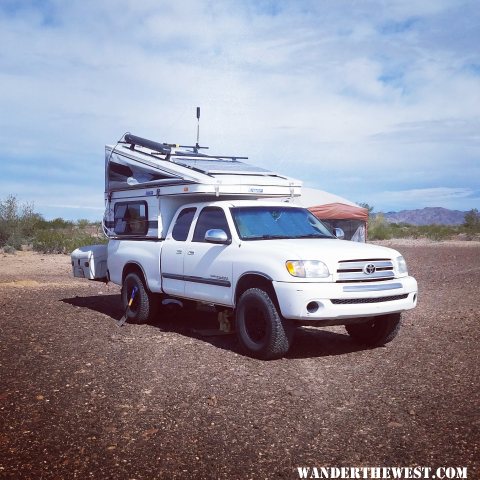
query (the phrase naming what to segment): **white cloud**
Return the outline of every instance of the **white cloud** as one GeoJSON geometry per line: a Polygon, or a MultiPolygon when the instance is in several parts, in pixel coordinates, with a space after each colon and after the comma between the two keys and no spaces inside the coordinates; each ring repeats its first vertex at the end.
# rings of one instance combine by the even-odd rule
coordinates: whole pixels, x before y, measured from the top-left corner
{"type": "MultiPolygon", "coordinates": [[[[55,0],[36,8],[0,7],[0,43],[7,45],[0,58],[0,111],[5,112],[0,118],[0,162],[16,162],[18,169],[8,169],[14,181],[34,182],[40,156],[47,182],[57,185],[64,169],[64,182],[69,188],[67,195],[92,195],[103,182],[103,144],[114,143],[125,130],[162,141],[187,142],[195,139],[194,107],[202,105],[201,140],[217,152],[248,154],[253,162],[302,178],[312,185],[358,200],[366,200],[373,192],[446,188],[472,189],[480,154],[479,124],[480,84],[479,33],[473,27],[480,17],[473,1],[446,1],[340,2],[336,1],[239,2],[120,0],[62,2],[55,0]]],[[[67,199],[47,201],[52,189],[45,188],[46,204],[77,204],[67,199]]],[[[477,197],[463,197],[463,209],[479,206],[477,197]]],[[[10,192],[11,183],[0,183],[0,197],[10,192]]],[[[450,197],[439,195],[433,198],[445,206],[450,197]]],[[[393,209],[402,209],[404,197],[398,196],[393,209]]],[[[386,195],[377,202],[391,201],[386,195]]]]}

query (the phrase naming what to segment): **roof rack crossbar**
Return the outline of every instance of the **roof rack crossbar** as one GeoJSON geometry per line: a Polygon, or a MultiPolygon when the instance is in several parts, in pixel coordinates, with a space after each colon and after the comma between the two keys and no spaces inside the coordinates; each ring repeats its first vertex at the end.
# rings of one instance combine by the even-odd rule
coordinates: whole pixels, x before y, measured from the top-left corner
{"type": "Polygon", "coordinates": [[[194,158],[209,159],[223,161],[225,160],[230,161],[234,161],[248,159],[248,157],[244,156],[238,156],[218,155],[198,154],[187,152],[176,152],[171,154],[172,157],[189,157],[194,158]]]}
{"type": "Polygon", "coordinates": [[[207,149],[210,147],[194,147],[174,144],[162,143],[157,142],[133,135],[129,133],[124,136],[124,141],[119,143],[130,144],[130,147],[133,151],[135,144],[152,150],[154,153],[174,157],[205,158],[222,161],[234,161],[248,159],[248,157],[244,156],[213,155],[204,154],[194,150],[197,148],[207,149]],[[177,148],[190,148],[195,149],[191,152],[185,152],[173,151],[177,148]]]}

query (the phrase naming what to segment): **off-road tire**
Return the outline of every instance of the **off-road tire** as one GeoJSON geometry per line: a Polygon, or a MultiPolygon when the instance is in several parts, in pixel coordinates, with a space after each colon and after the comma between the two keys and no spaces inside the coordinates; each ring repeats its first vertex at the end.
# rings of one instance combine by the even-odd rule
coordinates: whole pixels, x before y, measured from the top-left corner
{"type": "Polygon", "coordinates": [[[374,317],[365,322],[347,325],[345,327],[350,336],[359,343],[371,346],[380,346],[390,342],[395,338],[400,328],[401,322],[401,313],[394,313],[380,316],[374,317]]]}
{"type": "Polygon", "coordinates": [[[125,278],[122,287],[121,295],[123,307],[126,310],[132,294],[133,288],[137,286],[137,291],[131,306],[127,311],[127,320],[131,323],[141,324],[153,319],[157,311],[157,304],[158,302],[154,294],[148,291],[141,277],[136,273],[129,273],[125,278]]]}
{"type": "Polygon", "coordinates": [[[244,352],[253,357],[263,359],[274,359],[283,357],[288,351],[293,341],[294,330],[294,326],[292,322],[283,318],[279,313],[277,308],[267,292],[258,288],[252,288],[245,291],[240,298],[236,310],[236,326],[237,338],[244,352]]]}

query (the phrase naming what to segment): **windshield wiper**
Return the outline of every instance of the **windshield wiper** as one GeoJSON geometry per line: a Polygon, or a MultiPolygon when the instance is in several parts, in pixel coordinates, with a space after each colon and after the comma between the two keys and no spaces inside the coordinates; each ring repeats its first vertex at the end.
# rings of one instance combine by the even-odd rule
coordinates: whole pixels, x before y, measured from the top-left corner
{"type": "Polygon", "coordinates": [[[296,238],[289,236],[281,235],[263,234],[265,235],[251,236],[244,237],[244,240],[260,240],[279,239],[287,239],[296,238]]]}
{"type": "Polygon", "coordinates": [[[315,238],[335,238],[321,233],[313,233],[315,234],[295,235],[276,235],[270,234],[258,235],[246,236],[242,238],[245,240],[260,240],[283,239],[292,239],[315,238]]]}
{"type": "Polygon", "coordinates": [[[314,234],[307,234],[294,237],[295,238],[334,238],[321,233],[316,233],[314,234]]]}

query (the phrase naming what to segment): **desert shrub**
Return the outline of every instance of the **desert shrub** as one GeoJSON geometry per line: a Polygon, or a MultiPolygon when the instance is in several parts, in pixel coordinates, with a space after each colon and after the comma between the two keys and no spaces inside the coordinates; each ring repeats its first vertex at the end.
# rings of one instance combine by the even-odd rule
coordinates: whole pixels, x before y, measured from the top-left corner
{"type": "Polygon", "coordinates": [[[10,195],[4,200],[0,201],[0,246],[4,246],[7,245],[9,239],[18,229],[18,202],[14,196],[10,195]]]}
{"type": "Polygon", "coordinates": [[[5,245],[2,250],[3,250],[3,253],[10,254],[14,254],[16,253],[16,249],[13,247],[9,245],[5,245]]]}
{"type": "Polygon", "coordinates": [[[457,226],[443,225],[431,224],[433,225],[416,225],[389,223],[382,219],[380,214],[369,225],[368,234],[368,238],[374,240],[381,240],[397,238],[426,238],[437,241],[450,239],[462,232],[462,228],[457,226]]]}
{"type": "Polygon", "coordinates": [[[81,229],[85,229],[87,227],[91,225],[91,223],[89,220],[85,219],[80,219],[76,221],[76,223],[77,227],[81,229]]]}
{"type": "Polygon", "coordinates": [[[473,233],[480,232],[480,215],[477,209],[473,209],[465,213],[463,227],[467,233],[473,233]]]}
{"type": "Polygon", "coordinates": [[[390,238],[411,238],[415,233],[415,227],[409,224],[401,222],[403,223],[389,223],[387,227],[386,227],[389,231],[390,238]]]}
{"type": "Polygon", "coordinates": [[[374,206],[372,206],[365,202],[357,202],[357,203],[359,206],[368,210],[368,215],[370,219],[374,214],[374,206]]]}
{"type": "Polygon", "coordinates": [[[5,243],[5,247],[9,247],[14,249],[17,250],[21,250],[23,244],[27,243],[28,240],[19,232],[13,232],[8,238],[5,243]]]}
{"type": "Polygon", "coordinates": [[[74,226],[74,222],[60,218],[56,218],[47,222],[47,228],[54,229],[63,229],[70,228],[74,226]]]}
{"type": "Polygon", "coordinates": [[[34,212],[33,204],[29,203],[20,204],[14,195],[10,195],[5,199],[0,201],[0,247],[7,246],[11,247],[17,250],[21,248],[22,244],[30,243],[39,223],[44,221],[41,215],[34,212]]]}
{"type": "Polygon", "coordinates": [[[458,226],[450,225],[445,225],[433,224],[431,225],[426,225],[417,227],[419,234],[418,236],[431,239],[436,241],[452,239],[458,234],[460,230],[458,226]]]}
{"type": "Polygon", "coordinates": [[[69,253],[77,248],[81,246],[93,244],[106,243],[106,239],[102,237],[94,236],[79,230],[69,229],[62,230],[56,229],[51,229],[47,230],[42,230],[38,231],[33,240],[33,250],[44,253],[69,253]]]}
{"type": "Polygon", "coordinates": [[[19,250],[26,244],[33,246],[34,250],[45,253],[69,253],[79,246],[95,243],[102,243],[106,241],[101,232],[100,223],[91,224],[88,220],[84,219],[74,222],[58,218],[48,221],[39,214],[34,212],[33,204],[27,203],[21,204],[14,195],[10,195],[5,199],[0,201],[0,246],[4,252],[19,250]]]}
{"type": "Polygon", "coordinates": [[[451,238],[457,231],[456,227],[452,226],[442,225],[432,224],[434,225],[427,225],[419,227],[419,231],[421,232],[421,236],[429,239],[438,241],[441,240],[445,240],[451,238]]]}
{"type": "Polygon", "coordinates": [[[369,220],[368,231],[368,238],[372,240],[384,240],[392,238],[392,230],[391,225],[387,222],[382,214],[378,214],[374,217],[369,220]]]}

